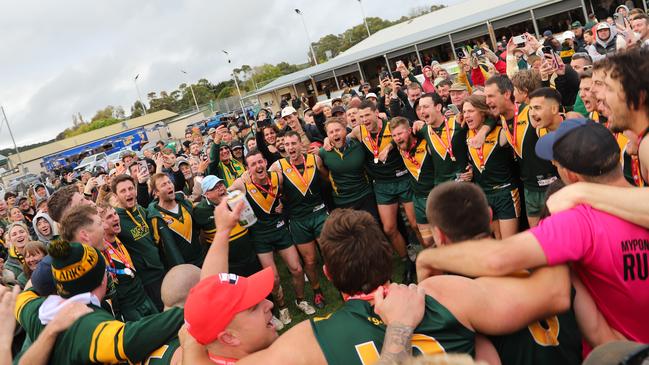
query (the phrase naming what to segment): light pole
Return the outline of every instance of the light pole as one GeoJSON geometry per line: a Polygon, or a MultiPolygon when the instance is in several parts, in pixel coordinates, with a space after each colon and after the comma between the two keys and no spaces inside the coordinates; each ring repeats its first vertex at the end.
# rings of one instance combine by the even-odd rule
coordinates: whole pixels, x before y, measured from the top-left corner
{"type": "Polygon", "coordinates": [[[136,89],[138,96],[138,100],[140,101],[141,105],[144,115],[147,115],[146,109],[141,97],[140,91],[138,86],[137,81],[139,77],[139,74],[137,74],[134,79],[134,81],[136,89]]]}
{"type": "Polygon", "coordinates": [[[367,21],[362,3],[362,0],[358,0],[358,2],[360,6],[363,19],[368,35],[368,37],[372,35],[371,34],[367,21]]]}
{"type": "MultiPolygon", "coordinates": [[[[191,93],[192,93],[193,99],[195,103],[196,111],[199,112],[200,110],[198,105],[197,102],[193,88],[191,83],[190,81],[189,85],[191,93]]],[[[183,74],[188,75],[188,74],[186,71],[182,70],[180,70],[183,74]]]]}
{"type": "Polygon", "coordinates": [[[299,15],[303,25],[308,42],[311,54],[312,57],[315,65],[319,64],[318,63],[317,60],[316,55],[313,48],[311,39],[302,14],[300,10],[296,8],[293,10],[299,15]]]}
{"type": "Polygon", "coordinates": [[[21,156],[21,155],[17,147],[13,134],[8,120],[6,116],[4,108],[0,105],[0,109],[2,112],[3,118],[7,126],[10,136],[11,139],[19,161],[19,170],[22,174],[26,172],[24,166],[21,156]]]}
{"type": "MultiPolygon", "coordinates": [[[[235,84],[239,97],[239,103],[247,125],[249,123],[246,111],[245,112],[244,105],[242,99],[242,95],[239,87],[236,75],[235,75],[233,71],[231,74],[234,80],[235,84]]],[[[228,62],[228,64],[231,64],[231,61],[229,57],[229,53],[227,51],[223,50],[221,51],[226,55],[228,62]]]]}

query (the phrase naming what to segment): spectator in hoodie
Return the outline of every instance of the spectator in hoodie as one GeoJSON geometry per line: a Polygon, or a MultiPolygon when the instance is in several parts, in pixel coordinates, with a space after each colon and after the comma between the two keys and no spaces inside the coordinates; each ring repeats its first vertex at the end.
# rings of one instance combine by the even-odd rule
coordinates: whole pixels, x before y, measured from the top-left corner
{"type": "Polygon", "coordinates": [[[40,212],[35,215],[33,222],[33,228],[38,239],[38,241],[42,242],[44,245],[48,246],[54,238],[55,239],[58,235],[58,229],[51,217],[46,213],[40,212]]]}
{"type": "Polygon", "coordinates": [[[609,25],[608,23],[603,22],[596,25],[595,40],[594,44],[587,48],[589,54],[594,62],[604,59],[607,56],[613,54],[620,49],[625,48],[626,43],[623,37],[619,36],[616,28],[609,25]]]}

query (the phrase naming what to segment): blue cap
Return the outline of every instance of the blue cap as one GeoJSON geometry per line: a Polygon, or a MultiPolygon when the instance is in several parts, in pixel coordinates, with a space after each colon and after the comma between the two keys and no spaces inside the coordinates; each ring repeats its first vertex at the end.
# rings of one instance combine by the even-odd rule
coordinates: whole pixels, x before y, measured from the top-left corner
{"type": "Polygon", "coordinates": [[[552,31],[548,30],[547,30],[543,32],[543,36],[545,37],[549,37],[553,35],[552,31]]]}
{"type": "Polygon", "coordinates": [[[51,264],[52,262],[52,256],[47,255],[40,261],[31,276],[32,285],[35,291],[41,296],[47,296],[56,293],[56,289],[52,272],[51,264]]]}
{"type": "Polygon", "coordinates": [[[209,175],[204,177],[201,183],[201,187],[203,192],[204,193],[214,188],[218,183],[223,182],[223,180],[213,175],[209,175]]]}
{"type": "Polygon", "coordinates": [[[569,119],[562,122],[557,130],[549,133],[539,139],[536,144],[535,151],[538,157],[542,159],[551,161],[555,159],[553,151],[553,147],[556,142],[568,133],[576,128],[586,125],[588,121],[587,119],[579,118],[569,119]]]}
{"type": "Polygon", "coordinates": [[[538,157],[542,159],[556,161],[563,167],[577,174],[594,177],[603,175],[615,169],[620,169],[620,148],[612,132],[602,124],[593,121],[579,118],[581,119],[569,119],[562,122],[556,131],[549,133],[538,140],[535,147],[535,151],[538,157]]]}

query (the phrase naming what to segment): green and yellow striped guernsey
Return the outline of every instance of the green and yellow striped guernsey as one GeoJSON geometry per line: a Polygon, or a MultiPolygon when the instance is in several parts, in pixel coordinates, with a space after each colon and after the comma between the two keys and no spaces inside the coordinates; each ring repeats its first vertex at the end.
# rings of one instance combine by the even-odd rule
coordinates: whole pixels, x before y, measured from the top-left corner
{"type": "MultiPolygon", "coordinates": [[[[153,352],[175,336],[184,322],[182,308],[173,308],[162,313],[151,315],[142,320],[125,323],[114,319],[111,314],[99,307],[89,304],[91,312],[78,319],[65,331],[58,335],[55,346],[50,356],[50,363],[60,365],[98,363],[136,363],[144,360],[153,352]]],[[[25,291],[19,295],[16,305],[15,316],[30,338],[36,339],[44,328],[39,318],[39,310],[44,300],[31,291],[25,291]]]]}

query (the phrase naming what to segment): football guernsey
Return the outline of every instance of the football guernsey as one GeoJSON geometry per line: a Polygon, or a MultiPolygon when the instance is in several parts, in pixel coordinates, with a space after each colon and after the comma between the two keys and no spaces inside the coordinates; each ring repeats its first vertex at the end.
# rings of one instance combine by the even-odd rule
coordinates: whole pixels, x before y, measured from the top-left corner
{"type": "Polygon", "coordinates": [[[154,241],[161,247],[165,257],[168,268],[181,264],[188,263],[201,267],[204,257],[205,252],[204,247],[200,242],[199,231],[197,226],[193,224],[193,208],[192,203],[185,199],[183,193],[177,193],[175,199],[177,206],[177,212],[172,212],[162,208],[157,200],[150,203],[148,210],[148,216],[151,222],[154,241]]]}
{"type": "Polygon", "coordinates": [[[501,125],[509,143],[517,156],[520,172],[520,176],[525,189],[536,191],[545,191],[550,184],[557,179],[558,175],[556,169],[551,162],[539,158],[535,152],[535,147],[536,143],[541,136],[547,133],[546,129],[538,130],[532,126],[529,116],[529,106],[522,104],[517,109],[517,113],[514,118],[506,121],[501,115],[501,125]]]}
{"type": "MultiPolygon", "coordinates": [[[[248,229],[243,227],[239,223],[230,231],[229,238],[228,264],[229,268],[229,272],[242,276],[247,277],[260,270],[260,265],[258,261],[248,229]]],[[[203,237],[203,242],[206,246],[211,244],[217,231],[214,220],[214,206],[205,196],[194,208],[194,224],[201,230],[203,237]]]]}
{"type": "Polygon", "coordinates": [[[364,125],[360,125],[361,142],[365,148],[366,156],[366,165],[369,175],[376,181],[392,182],[397,178],[406,179],[407,172],[402,160],[399,155],[398,151],[391,150],[388,154],[385,163],[378,161],[378,154],[391,144],[392,138],[388,122],[383,120],[382,127],[379,132],[374,134],[370,133],[364,125]]]}
{"type": "MultiPolygon", "coordinates": [[[[386,327],[368,301],[353,299],[346,302],[343,307],[328,316],[310,319],[313,331],[326,359],[329,364],[364,365],[373,364],[378,361],[383,343],[386,327]]],[[[465,327],[443,306],[432,297],[426,296],[426,307],[424,317],[415,330],[411,340],[414,355],[442,353],[461,353],[474,354],[474,333],[465,327]]]]}
{"type": "Polygon", "coordinates": [[[333,192],[333,201],[336,206],[340,206],[353,203],[372,193],[372,186],[370,182],[365,169],[366,159],[365,147],[355,139],[348,138],[344,147],[339,150],[335,148],[328,152],[324,148],[320,148],[319,155],[329,172],[329,178],[333,192]]]}
{"type": "MultiPolygon", "coordinates": [[[[144,360],[154,351],[177,335],[177,332],[184,323],[183,310],[179,308],[173,308],[162,313],[151,315],[142,320],[125,323],[114,319],[110,313],[99,307],[89,304],[88,307],[93,311],[78,319],[66,330],[58,335],[55,346],[50,356],[50,363],[57,364],[120,363],[134,363],[144,360]]],[[[44,327],[39,318],[39,310],[44,300],[35,293],[29,290],[19,294],[16,304],[15,317],[28,334],[29,338],[37,338],[44,327]]]]}
{"type": "Polygon", "coordinates": [[[137,205],[131,210],[120,208],[115,208],[120,218],[121,231],[117,236],[126,248],[130,255],[138,275],[145,286],[156,281],[161,281],[165,274],[164,268],[158,248],[153,239],[150,229],[150,225],[146,218],[146,212],[141,206],[137,205]]]}
{"type": "Polygon", "coordinates": [[[418,137],[426,138],[429,152],[432,157],[434,168],[434,184],[438,185],[444,182],[455,180],[460,173],[464,173],[468,163],[467,130],[457,123],[454,116],[446,120],[438,129],[426,124],[417,134],[418,137]]]}

